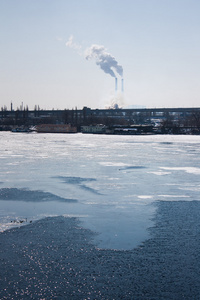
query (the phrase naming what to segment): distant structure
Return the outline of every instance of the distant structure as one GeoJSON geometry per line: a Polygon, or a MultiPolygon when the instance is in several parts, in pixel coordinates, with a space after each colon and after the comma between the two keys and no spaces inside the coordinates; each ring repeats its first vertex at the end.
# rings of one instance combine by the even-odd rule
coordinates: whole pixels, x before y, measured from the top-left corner
{"type": "Polygon", "coordinates": [[[116,76],[115,78],[115,92],[117,92],[118,88],[118,80],[116,76]]]}
{"type": "MultiPolygon", "coordinates": [[[[118,79],[119,78],[115,77],[115,92],[119,91],[118,90],[118,79]]],[[[121,93],[125,92],[124,91],[124,80],[122,77],[121,82],[121,93]]]]}
{"type": "Polygon", "coordinates": [[[122,77],[121,82],[121,91],[123,94],[124,90],[124,79],[122,77]]]}
{"type": "Polygon", "coordinates": [[[47,110],[43,110],[36,106],[34,110],[28,110],[28,108],[14,110],[11,104],[11,111],[7,110],[6,106],[2,107],[0,111],[0,130],[12,130],[19,126],[23,126],[28,128],[32,126],[38,126],[38,131],[49,132],[66,132],[81,131],[81,126],[86,132],[94,131],[96,132],[105,130],[105,127],[99,126],[99,124],[104,125],[110,128],[115,128],[115,132],[122,133],[128,132],[128,133],[133,134],[136,129],[141,131],[148,128],[149,131],[152,127],[161,128],[162,126],[162,133],[185,134],[200,134],[200,107],[192,108],[137,108],[123,109],[116,105],[112,108],[106,109],[92,109],[84,106],[83,109],[47,110]],[[82,127],[85,126],[89,126],[91,125],[94,127],[82,127]],[[130,129],[134,125],[134,130],[130,129]],[[116,125],[119,128],[116,130],[116,125]]]}
{"type": "Polygon", "coordinates": [[[36,126],[36,131],[39,133],[75,133],[77,132],[77,128],[74,126],[69,125],[71,124],[40,124],[36,126]]]}

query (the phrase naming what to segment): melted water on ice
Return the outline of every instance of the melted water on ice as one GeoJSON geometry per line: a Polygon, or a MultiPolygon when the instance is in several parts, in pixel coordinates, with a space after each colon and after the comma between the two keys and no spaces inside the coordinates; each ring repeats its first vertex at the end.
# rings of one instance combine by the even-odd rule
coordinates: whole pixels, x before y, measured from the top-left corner
{"type": "Polygon", "coordinates": [[[98,233],[94,243],[100,248],[123,249],[131,249],[139,244],[149,237],[148,228],[153,226],[153,218],[155,211],[154,201],[186,201],[199,200],[200,183],[200,136],[124,136],[90,135],[77,134],[73,135],[55,134],[27,134],[0,132],[0,230],[5,230],[11,227],[26,224],[31,221],[49,216],[63,215],[80,217],[83,227],[88,228],[98,233]]]}

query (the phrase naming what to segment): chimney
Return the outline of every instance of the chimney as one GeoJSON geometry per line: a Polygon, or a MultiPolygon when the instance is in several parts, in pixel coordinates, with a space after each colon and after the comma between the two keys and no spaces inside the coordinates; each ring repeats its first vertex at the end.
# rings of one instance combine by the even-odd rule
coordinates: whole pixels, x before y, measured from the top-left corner
{"type": "Polygon", "coordinates": [[[124,90],[124,79],[122,77],[121,82],[121,91],[123,94],[124,90]]]}
{"type": "Polygon", "coordinates": [[[115,78],[115,90],[117,93],[118,85],[118,81],[116,76],[115,78]]]}

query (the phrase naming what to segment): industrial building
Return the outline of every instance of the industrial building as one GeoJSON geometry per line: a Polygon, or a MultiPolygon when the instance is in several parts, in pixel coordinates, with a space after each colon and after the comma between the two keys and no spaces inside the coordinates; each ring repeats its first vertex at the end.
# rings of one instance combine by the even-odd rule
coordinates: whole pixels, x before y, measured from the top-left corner
{"type": "Polygon", "coordinates": [[[76,126],[78,131],[90,132],[95,131],[96,133],[105,131],[105,128],[115,128],[120,125],[133,130],[133,126],[142,126],[140,125],[159,127],[161,123],[165,128],[165,130],[171,130],[173,126],[173,132],[184,132],[192,130],[198,132],[200,128],[200,108],[143,108],[125,109],[121,108],[113,109],[92,109],[84,106],[83,109],[47,110],[36,109],[32,110],[25,109],[21,110],[13,110],[1,109],[0,114],[0,129],[5,131],[5,127],[14,126],[33,126],[41,124],[71,124],[71,126],[76,126]],[[98,124],[102,124],[104,127],[100,128],[98,124]],[[83,127],[85,126],[91,126],[89,127],[83,127]]]}

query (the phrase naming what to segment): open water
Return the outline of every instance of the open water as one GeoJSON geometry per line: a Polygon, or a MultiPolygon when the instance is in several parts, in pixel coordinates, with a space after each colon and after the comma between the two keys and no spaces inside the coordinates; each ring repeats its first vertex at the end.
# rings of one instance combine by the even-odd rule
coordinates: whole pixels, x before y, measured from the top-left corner
{"type": "Polygon", "coordinates": [[[0,231],[4,231],[9,228],[28,224],[33,221],[53,216],[61,216],[78,217],[83,227],[97,233],[93,240],[93,244],[101,249],[131,250],[150,238],[150,230],[155,224],[155,217],[158,207],[157,202],[200,201],[200,136],[180,136],[168,135],[136,136],[119,136],[72,134],[35,134],[0,132],[0,231]]]}

